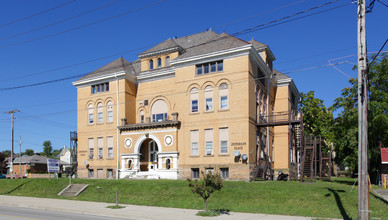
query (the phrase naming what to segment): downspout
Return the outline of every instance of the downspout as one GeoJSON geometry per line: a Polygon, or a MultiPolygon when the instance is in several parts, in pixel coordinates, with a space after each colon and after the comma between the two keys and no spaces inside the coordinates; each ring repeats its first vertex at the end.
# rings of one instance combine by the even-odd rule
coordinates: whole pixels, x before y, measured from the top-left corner
{"type": "Polygon", "coordinates": [[[117,75],[117,73],[115,73],[116,83],[116,97],[117,101],[116,116],[116,139],[117,163],[116,175],[116,179],[119,179],[119,128],[118,130],[119,124],[119,90],[119,81],[117,75]]]}

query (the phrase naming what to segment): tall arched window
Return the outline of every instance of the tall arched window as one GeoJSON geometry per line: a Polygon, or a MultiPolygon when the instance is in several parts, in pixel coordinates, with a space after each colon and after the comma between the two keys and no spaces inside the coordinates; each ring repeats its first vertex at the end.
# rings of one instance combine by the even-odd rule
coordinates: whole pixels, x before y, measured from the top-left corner
{"type": "Polygon", "coordinates": [[[100,123],[103,123],[103,105],[100,101],[97,105],[97,106],[98,121],[96,122],[100,123]]]}
{"type": "Polygon", "coordinates": [[[165,65],[166,67],[170,66],[170,58],[168,55],[165,59],[165,65]]]}
{"type": "Polygon", "coordinates": [[[89,124],[93,124],[94,122],[94,113],[93,104],[89,104],[88,109],[88,122],[89,124]]]}
{"type": "Polygon", "coordinates": [[[162,61],[161,58],[158,58],[157,61],[157,66],[159,69],[162,65],[162,61]]]}
{"type": "Polygon", "coordinates": [[[112,101],[108,101],[107,104],[107,122],[113,122],[113,103],[112,101]]]}
{"type": "Polygon", "coordinates": [[[140,112],[140,123],[144,123],[144,112],[142,109],[140,112]]]}
{"type": "Polygon", "coordinates": [[[167,120],[168,106],[166,102],[164,100],[160,99],[156,101],[155,101],[152,106],[151,108],[152,120],[154,122],[165,121],[167,120]]]}
{"type": "Polygon", "coordinates": [[[151,71],[154,67],[153,66],[153,60],[150,60],[149,63],[149,68],[151,71]]]}
{"type": "Polygon", "coordinates": [[[212,111],[213,109],[213,87],[209,86],[206,86],[205,89],[205,111],[212,111]]]}
{"type": "Polygon", "coordinates": [[[219,87],[220,106],[220,109],[227,109],[229,108],[228,103],[228,85],[226,83],[222,83],[219,87]]]}
{"type": "Polygon", "coordinates": [[[198,112],[198,89],[196,88],[192,88],[190,92],[190,99],[191,111],[192,113],[197,112],[198,112]]]}

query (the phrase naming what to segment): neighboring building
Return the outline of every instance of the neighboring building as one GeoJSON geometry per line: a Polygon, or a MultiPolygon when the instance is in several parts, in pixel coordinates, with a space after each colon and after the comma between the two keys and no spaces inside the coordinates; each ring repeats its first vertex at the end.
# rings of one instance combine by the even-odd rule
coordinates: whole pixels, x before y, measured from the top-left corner
{"type": "Polygon", "coordinates": [[[198,178],[201,171],[219,171],[224,179],[252,180],[257,174],[256,166],[260,158],[267,158],[273,169],[288,172],[292,158],[289,145],[290,130],[288,125],[276,127],[267,126],[259,127],[260,119],[269,118],[275,112],[291,112],[297,109],[299,94],[291,78],[272,69],[275,58],[268,46],[254,40],[248,42],[224,33],[218,34],[212,31],[207,31],[180,38],[169,39],[139,54],[139,58],[131,63],[122,58],[116,60],[74,82],[77,88],[78,120],[78,176],[82,178],[134,178],[138,177],[179,179],[188,178],[198,178]]]}
{"type": "Polygon", "coordinates": [[[62,174],[63,173],[70,173],[70,170],[72,166],[71,163],[71,157],[72,157],[70,149],[65,146],[64,146],[58,156],[62,171],[61,169],[62,174]]]}
{"type": "Polygon", "coordinates": [[[382,181],[386,180],[388,183],[388,148],[380,148],[381,152],[381,167],[380,165],[381,181],[382,181]]]}
{"type": "Polygon", "coordinates": [[[38,155],[26,156],[28,155],[23,155],[23,156],[15,158],[13,161],[13,173],[17,175],[25,175],[28,173],[47,173],[47,159],[49,158],[42,156],[38,155]]]}

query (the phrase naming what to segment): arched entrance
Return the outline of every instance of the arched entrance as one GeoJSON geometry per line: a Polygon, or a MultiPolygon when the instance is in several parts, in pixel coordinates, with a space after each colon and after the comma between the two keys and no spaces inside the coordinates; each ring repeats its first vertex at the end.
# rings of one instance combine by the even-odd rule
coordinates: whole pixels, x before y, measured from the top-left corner
{"type": "Polygon", "coordinates": [[[140,170],[141,172],[154,171],[158,170],[158,155],[159,149],[158,145],[156,141],[150,138],[146,138],[141,144],[139,148],[140,164],[140,170]]]}

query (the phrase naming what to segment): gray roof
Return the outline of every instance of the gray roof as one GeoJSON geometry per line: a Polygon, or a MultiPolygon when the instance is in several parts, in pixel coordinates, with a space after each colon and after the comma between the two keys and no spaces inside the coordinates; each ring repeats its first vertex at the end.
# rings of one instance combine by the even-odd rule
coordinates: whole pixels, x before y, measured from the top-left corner
{"type": "Polygon", "coordinates": [[[96,70],[84,76],[76,81],[74,82],[78,82],[87,79],[94,78],[99,76],[103,76],[109,74],[117,72],[124,71],[127,73],[131,73],[131,63],[124,59],[124,58],[121,57],[96,70]]]}
{"type": "Polygon", "coordinates": [[[28,163],[45,164],[47,164],[47,160],[48,158],[44,156],[39,155],[35,155],[29,156],[23,155],[22,157],[18,157],[14,159],[13,163],[15,164],[19,163],[19,161],[23,164],[28,163]]]}
{"type": "Polygon", "coordinates": [[[248,42],[252,44],[255,49],[257,50],[268,47],[267,45],[257,41],[253,39],[249,41],[248,42]]]}
{"type": "Polygon", "coordinates": [[[194,56],[225,50],[243,46],[248,45],[249,43],[238,38],[237,38],[225,33],[223,33],[214,37],[208,41],[191,47],[187,48],[185,53],[176,58],[176,60],[178,60],[194,56]]]}
{"type": "Polygon", "coordinates": [[[173,40],[184,49],[185,49],[202,44],[211,40],[217,36],[219,35],[215,32],[211,30],[209,31],[202,32],[195,34],[175,39],[173,40]]]}
{"type": "Polygon", "coordinates": [[[273,72],[273,73],[277,80],[287,79],[291,79],[292,78],[274,69],[273,72]]]}
{"type": "Polygon", "coordinates": [[[171,49],[175,49],[178,50],[182,48],[175,42],[175,41],[170,38],[165,41],[139,54],[139,57],[143,55],[152,54],[150,53],[155,53],[171,49]]]}

